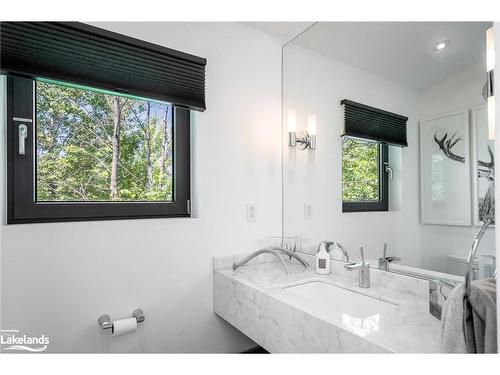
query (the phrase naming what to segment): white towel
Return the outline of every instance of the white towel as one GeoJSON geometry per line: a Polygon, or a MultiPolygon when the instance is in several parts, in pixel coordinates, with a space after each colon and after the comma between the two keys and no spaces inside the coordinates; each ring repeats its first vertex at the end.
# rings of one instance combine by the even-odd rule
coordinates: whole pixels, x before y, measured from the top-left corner
{"type": "Polygon", "coordinates": [[[470,295],[464,304],[466,311],[465,335],[467,348],[469,353],[497,353],[497,340],[496,279],[484,279],[471,282],[470,295]]]}
{"type": "Polygon", "coordinates": [[[442,328],[441,335],[441,349],[443,353],[467,353],[467,350],[463,325],[464,327],[464,308],[463,310],[465,294],[464,285],[460,284],[455,287],[450,293],[443,307],[441,324],[442,328]]]}

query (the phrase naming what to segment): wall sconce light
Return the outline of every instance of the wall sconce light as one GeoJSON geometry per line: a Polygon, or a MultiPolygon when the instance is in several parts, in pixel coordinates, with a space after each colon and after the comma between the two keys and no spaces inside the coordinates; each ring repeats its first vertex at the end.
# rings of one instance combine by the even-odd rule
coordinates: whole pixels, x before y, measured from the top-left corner
{"type": "Polygon", "coordinates": [[[486,96],[488,111],[488,127],[489,139],[491,140],[495,139],[495,110],[494,87],[494,72],[495,62],[494,39],[494,33],[493,26],[487,30],[486,34],[487,44],[487,69],[486,96]]]}
{"type": "Polygon", "coordinates": [[[295,147],[299,144],[303,145],[302,150],[309,149],[316,149],[316,114],[308,114],[308,130],[304,132],[304,137],[297,137],[296,122],[296,110],[288,110],[288,127],[289,143],[289,147],[295,147]]]}

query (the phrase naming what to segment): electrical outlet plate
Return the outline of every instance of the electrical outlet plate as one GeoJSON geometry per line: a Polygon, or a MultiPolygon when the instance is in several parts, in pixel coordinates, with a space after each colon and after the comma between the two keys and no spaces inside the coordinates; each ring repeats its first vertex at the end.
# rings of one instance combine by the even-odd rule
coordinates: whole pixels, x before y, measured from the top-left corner
{"type": "Polygon", "coordinates": [[[304,219],[312,219],[312,207],[311,203],[305,203],[304,206],[304,219]]]}
{"type": "Polygon", "coordinates": [[[247,207],[247,221],[250,222],[254,222],[257,220],[257,216],[256,205],[254,204],[248,204],[247,207]]]}

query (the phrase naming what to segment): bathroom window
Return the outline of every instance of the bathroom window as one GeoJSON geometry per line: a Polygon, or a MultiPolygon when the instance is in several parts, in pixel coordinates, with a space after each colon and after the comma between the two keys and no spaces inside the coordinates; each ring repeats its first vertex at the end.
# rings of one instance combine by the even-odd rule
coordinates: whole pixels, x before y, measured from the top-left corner
{"type": "Polygon", "coordinates": [[[9,122],[8,137],[9,209],[8,222],[13,223],[155,217],[189,216],[190,172],[189,110],[176,108],[166,103],[128,96],[52,81],[33,80],[8,76],[8,112],[9,122]]]}
{"type": "Polygon", "coordinates": [[[385,168],[388,162],[388,145],[368,140],[348,137],[344,137],[342,141],[342,188],[343,212],[380,211],[388,211],[388,180],[385,168]]]}

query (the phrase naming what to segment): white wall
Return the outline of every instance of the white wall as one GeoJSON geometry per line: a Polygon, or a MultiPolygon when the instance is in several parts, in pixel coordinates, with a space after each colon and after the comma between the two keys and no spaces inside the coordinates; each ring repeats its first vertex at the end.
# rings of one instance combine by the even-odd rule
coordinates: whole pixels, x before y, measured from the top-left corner
{"type": "MultiPolygon", "coordinates": [[[[6,113],[7,99],[4,93],[6,89],[6,81],[4,77],[0,75],[0,145],[0,154],[5,155],[5,140],[7,130],[5,121],[6,119],[6,113]]],[[[5,173],[7,165],[6,158],[5,156],[0,158],[0,211],[2,216],[1,221],[2,225],[4,222],[4,215],[5,189],[5,173]]],[[[2,231],[0,228],[0,328],[3,326],[1,325],[2,319],[2,300],[1,296],[2,292],[2,283],[3,279],[2,274],[2,231]]]]}
{"type": "MultiPolygon", "coordinates": [[[[498,94],[495,97],[496,118],[495,125],[495,129],[500,129],[500,110],[497,108],[500,108],[500,100],[498,100],[498,94]]],[[[500,269],[500,235],[496,234],[496,238],[495,243],[497,251],[496,265],[497,270],[500,269]]],[[[495,46],[495,71],[498,71],[498,67],[500,66],[500,43],[497,42],[495,46]]],[[[495,140],[495,159],[500,161],[500,137],[496,135],[495,140]]],[[[500,22],[494,22],[494,39],[498,41],[500,40],[500,22]]],[[[494,83],[495,87],[500,87],[500,75],[496,74],[494,78],[495,82],[494,83]]],[[[500,196],[500,184],[496,184],[495,189],[495,196],[500,196]]],[[[497,322],[500,321],[500,309],[497,308],[497,322]]],[[[500,301],[500,289],[497,288],[497,301],[500,301]]],[[[497,332],[498,342],[500,342],[500,329],[497,328],[497,332]]],[[[495,220],[498,221],[499,214],[495,214],[495,220]]],[[[499,231],[500,226],[495,227],[495,232],[499,231]]],[[[499,212],[495,205],[495,213],[499,212]]]]}
{"type": "MultiPolygon", "coordinates": [[[[486,105],[482,95],[482,89],[485,82],[485,66],[482,61],[441,82],[421,92],[419,96],[419,109],[421,118],[426,119],[470,109],[476,106],[486,105]]],[[[446,270],[447,254],[455,254],[466,257],[471,246],[473,239],[479,228],[475,227],[443,226],[437,225],[422,225],[422,267],[435,270],[446,270]]],[[[489,228],[482,242],[477,254],[494,254],[495,245],[494,230],[489,228]]]]}
{"type": "Polygon", "coordinates": [[[317,114],[317,149],[313,151],[302,151],[289,148],[287,144],[287,130],[285,125],[284,132],[284,235],[294,236],[302,233],[308,236],[310,247],[322,240],[327,239],[341,242],[349,248],[351,254],[359,258],[358,245],[364,245],[368,258],[376,259],[381,256],[384,242],[389,243],[389,255],[401,256],[406,265],[420,265],[420,234],[418,196],[418,96],[417,92],[301,47],[289,43],[284,52],[284,116],[286,120],[287,109],[295,109],[297,113],[297,130],[305,130],[307,126],[307,113],[317,114]],[[390,150],[392,165],[395,170],[395,178],[391,186],[391,210],[386,212],[342,213],[342,193],[341,136],[343,129],[340,101],[345,98],[408,116],[408,139],[409,147],[404,149],[394,148],[390,150]],[[313,219],[304,219],[304,202],[312,203],[313,219]]]}
{"type": "Polygon", "coordinates": [[[207,58],[207,111],[197,116],[196,126],[198,175],[197,180],[199,219],[164,219],[19,225],[1,225],[1,287],[2,329],[18,329],[27,336],[44,334],[50,337],[49,352],[143,351],[148,352],[239,352],[252,347],[253,343],[213,313],[211,263],[211,256],[246,252],[260,245],[264,236],[281,234],[281,124],[280,45],[278,41],[245,26],[233,23],[108,23],[97,25],[131,36],[207,58]],[[128,317],[135,308],[144,308],[146,319],[138,334],[110,340],[110,333],[99,331],[96,321],[101,314],[108,313],[114,318],[128,317]],[[249,202],[257,204],[258,218],[256,223],[246,223],[246,206],[249,202]]]}

